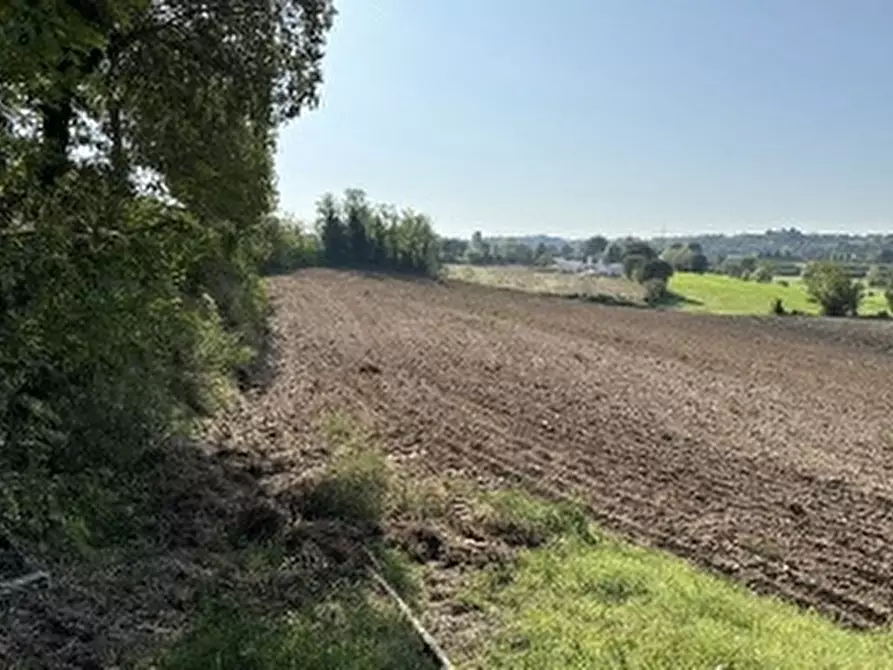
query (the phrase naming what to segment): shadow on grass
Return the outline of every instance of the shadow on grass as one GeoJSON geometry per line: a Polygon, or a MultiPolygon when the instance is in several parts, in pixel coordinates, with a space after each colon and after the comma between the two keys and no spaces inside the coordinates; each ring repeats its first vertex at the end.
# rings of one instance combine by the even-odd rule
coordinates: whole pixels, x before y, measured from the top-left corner
{"type": "Polygon", "coordinates": [[[68,668],[137,667],[277,670],[281,668],[432,668],[421,643],[390,601],[383,598],[368,569],[367,549],[376,554],[388,581],[406,598],[411,597],[414,578],[407,563],[384,549],[377,517],[381,488],[373,485],[381,470],[373,459],[342,460],[303,495],[315,518],[304,518],[268,495],[256,477],[260,464],[232,451],[184,440],[175,440],[142,458],[131,473],[115,473],[120,481],[92,480],[72,493],[77,504],[66,509],[64,530],[74,540],[49,551],[32,542],[24,545],[29,555],[39,556],[52,577],[50,588],[0,596],[0,666],[68,668]]]}
{"type": "Polygon", "coordinates": [[[703,302],[699,300],[690,298],[672,291],[667,291],[664,297],[657,303],[656,307],[662,307],[677,308],[687,306],[704,306],[703,302]]]}

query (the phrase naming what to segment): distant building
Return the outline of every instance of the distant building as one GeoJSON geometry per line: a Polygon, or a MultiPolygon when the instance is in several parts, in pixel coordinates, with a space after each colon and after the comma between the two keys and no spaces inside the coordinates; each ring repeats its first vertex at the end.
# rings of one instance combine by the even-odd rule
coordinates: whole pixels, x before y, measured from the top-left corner
{"type": "Polygon", "coordinates": [[[581,261],[558,258],[554,260],[554,266],[559,272],[566,273],[580,273],[590,275],[618,277],[623,275],[623,267],[622,263],[605,263],[601,258],[594,262],[592,257],[587,257],[586,261],[581,261]]]}

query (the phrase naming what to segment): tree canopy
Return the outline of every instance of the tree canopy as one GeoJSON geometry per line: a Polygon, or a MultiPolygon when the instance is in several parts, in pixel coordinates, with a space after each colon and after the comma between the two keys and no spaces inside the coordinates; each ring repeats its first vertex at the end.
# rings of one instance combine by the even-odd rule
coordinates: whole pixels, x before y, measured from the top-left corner
{"type": "Polygon", "coordinates": [[[8,0],[0,5],[0,343],[0,521],[14,530],[37,537],[59,527],[52,510],[75,508],[64,472],[107,479],[84,483],[91,490],[126,485],[127,464],[178,426],[210,408],[232,373],[243,369],[261,342],[267,308],[258,272],[278,243],[280,251],[293,243],[296,230],[283,237],[268,217],[276,200],[273,166],[277,128],[317,102],[326,36],[335,16],[330,0],[8,0]]]}
{"type": "Polygon", "coordinates": [[[856,316],[862,297],[862,285],[857,281],[850,279],[844,268],[838,264],[828,261],[818,261],[809,264],[803,274],[803,280],[809,296],[821,305],[822,314],[826,316],[856,316]]]}

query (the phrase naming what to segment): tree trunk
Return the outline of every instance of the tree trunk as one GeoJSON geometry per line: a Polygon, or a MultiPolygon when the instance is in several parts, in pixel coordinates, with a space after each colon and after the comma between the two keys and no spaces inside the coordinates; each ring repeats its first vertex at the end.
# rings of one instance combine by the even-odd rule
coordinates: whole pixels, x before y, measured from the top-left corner
{"type": "Polygon", "coordinates": [[[41,104],[39,108],[42,119],[42,135],[43,143],[42,156],[39,171],[39,182],[45,188],[50,188],[67,170],[69,166],[68,150],[70,143],[70,127],[73,116],[73,109],[70,95],[64,95],[60,102],[41,104]]]}

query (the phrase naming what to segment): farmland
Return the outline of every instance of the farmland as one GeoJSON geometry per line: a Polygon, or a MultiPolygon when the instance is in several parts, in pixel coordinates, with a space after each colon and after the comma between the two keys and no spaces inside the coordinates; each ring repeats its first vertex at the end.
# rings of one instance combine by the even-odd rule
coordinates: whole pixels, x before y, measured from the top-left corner
{"type": "Polygon", "coordinates": [[[893,594],[893,551],[885,541],[893,532],[893,455],[889,419],[893,399],[887,325],[866,322],[852,327],[811,319],[735,319],[615,308],[490,289],[469,284],[445,285],[316,270],[275,281],[281,380],[243,415],[228,421],[227,439],[264,452],[274,461],[286,460],[308,419],[327,409],[344,408],[372,427],[395,461],[429,474],[471,478],[495,487],[512,484],[546,496],[579,496],[603,525],[641,543],[661,547],[750,586],[823,611],[854,625],[887,623],[893,594]]]}
{"type": "MultiPolygon", "coordinates": [[[[688,311],[721,314],[766,314],[775,299],[781,299],[786,310],[818,315],[818,305],[809,300],[803,285],[799,278],[784,279],[787,285],[778,282],[762,283],[713,274],[676,273],[670,282],[670,291],[687,298],[684,308],[688,311]]],[[[887,310],[887,304],[882,291],[875,289],[867,291],[860,307],[860,314],[870,315],[887,310]]]]}
{"type": "MultiPolygon", "coordinates": [[[[818,305],[810,301],[800,278],[788,278],[768,283],[762,283],[713,274],[699,274],[679,272],[670,279],[669,288],[675,299],[668,302],[666,307],[690,312],[731,315],[766,315],[776,298],[781,299],[786,310],[815,316],[819,311],[818,305]]],[[[620,302],[644,304],[644,293],[641,286],[626,279],[565,274],[514,266],[491,266],[450,265],[446,269],[446,276],[450,279],[541,294],[586,297],[607,303],[612,296],[620,302]]],[[[867,316],[888,310],[883,291],[869,288],[864,296],[859,313],[867,316]]]]}

